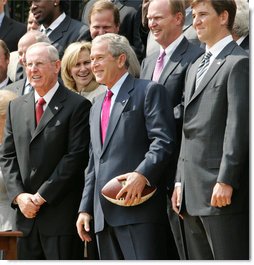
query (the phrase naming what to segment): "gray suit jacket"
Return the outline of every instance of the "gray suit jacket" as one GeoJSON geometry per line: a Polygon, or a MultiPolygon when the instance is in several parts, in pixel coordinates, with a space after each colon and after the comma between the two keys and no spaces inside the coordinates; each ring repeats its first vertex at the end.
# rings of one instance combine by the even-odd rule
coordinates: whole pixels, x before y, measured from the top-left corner
{"type": "Polygon", "coordinates": [[[165,87],[156,83],[145,80],[135,79],[129,75],[120,89],[111,112],[110,120],[104,145],[101,144],[100,126],[101,110],[104,95],[97,99],[91,110],[90,119],[91,150],[87,176],[82,199],[79,210],[94,215],[95,227],[95,233],[104,229],[104,217],[109,226],[119,226],[140,223],[168,223],[166,208],[166,194],[167,168],[170,162],[170,158],[174,149],[174,137],[175,133],[172,107],[168,101],[165,87]],[[117,206],[106,200],[101,194],[102,187],[111,179],[119,175],[134,171],[139,172],[145,176],[152,186],[157,186],[157,190],[153,197],[141,205],[133,207],[123,207],[117,206]]]}
{"type": "Polygon", "coordinates": [[[84,170],[88,161],[89,129],[88,123],[89,111],[91,103],[83,97],[67,89],[60,85],[58,89],[47,107],[37,127],[35,127],[35,113],[34,92],[18,97],[10,103],[7,114],[7,118],[4,139],[1,149],[0,162],[8,194],[11,201],[19,194],[25,192],[33,194],[37,192],[46,200],[35,219],[26,219],[17,207],[17,228],[27,235],[31,230],[36,219],[41,234],[51,236],[76,234],[76,229],[75,225],[79,203],[81,198],[84,182],[84,170]]]}
{"type": "Polygon", "coordinates": [[[22,79],[12,83],[5,87],[6,90],[9,90],[15,93],[19,96],[20,96],[24,94],[24,90],[26,82],[26,78],[25,78],[23,79],[22,79]]]}
{"type": "Polygon", "coordinates": [[[185,91],[185,107],[181,150],[178,163],[178,167],[176,180],[182,182],[182,194],[184,194],[186,208],[189,214],[194,216],[211,215],[242,212],[248,210],[248,202],[249,178],[248,174],[249,130],[249,60],[247,54],[233,41],[225,47],[212,64],[198,87],[192,96],[192,92],[195,86],[195,78],[198,66],[201,60],[201,57],[192,65],[187,73],[185,91]],[[211,207],[210,202],[213,189],[216,182],[222,182],[230,185],[234,188],[232,201],[231,205],[224,207],[211,207]]]}

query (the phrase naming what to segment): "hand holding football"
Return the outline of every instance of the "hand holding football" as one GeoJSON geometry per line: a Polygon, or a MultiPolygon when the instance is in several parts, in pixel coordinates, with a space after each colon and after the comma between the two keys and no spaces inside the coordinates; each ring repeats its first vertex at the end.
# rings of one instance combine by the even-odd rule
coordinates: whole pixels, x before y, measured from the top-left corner
{"type": "Polygon", "coordinates": [[[125,180],[119,180],[117,177],[112,179],[108,182],[106,184],[102,189],[101,192],[104,197],[109,201],[117,205],[122,206],[135,206],[140,204],[146,201],[155,193],[156,189],[157,188],[146,185],[145,186],[142,192],[141,196],[141,200],[138,202],[135,200],[133,204],[129,205],[124,204],[125,196],[124,194],[121,198],[121,199],[116,200],[116,196],[123,187],[125,184],[125,180]]]}

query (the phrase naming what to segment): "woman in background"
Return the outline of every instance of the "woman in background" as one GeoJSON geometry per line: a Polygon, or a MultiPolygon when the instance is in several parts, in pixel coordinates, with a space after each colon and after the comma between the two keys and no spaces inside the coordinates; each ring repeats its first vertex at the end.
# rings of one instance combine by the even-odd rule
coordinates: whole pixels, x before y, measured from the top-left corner
{"type": "Polygon", "coordinates": [[[61,76],[65,86],[73,91],[74,91],[85,97],[93,103],[96,97],[106,91],[106,87],[97,83],[93,74],[91,70],[91,62],[90,58],[91,44],[90,42],[74,42],[67,47],[65,51],[64,55],[62,59],[61,70],[61,76]]]}
{"type": "MultiPolygon", "coordinates": [[[[15,222],[15,216],[14,218],[15,213],[14,209],[12,209],[10,205],[11,205],[9,200],[8,199],[7,193],[4,182],[1,169],[0,170],[0,231],[9,231],[13,230],[14,226],[13,225],[15,222]]],[[[10,91],[6,90],[0,90],[0,144],[1,146],[3,135],[3,133],[5,125],[6,113],[7,107],[10,101],[11,100],[17,97],[18,96],[14,93],[10,91]]]]}

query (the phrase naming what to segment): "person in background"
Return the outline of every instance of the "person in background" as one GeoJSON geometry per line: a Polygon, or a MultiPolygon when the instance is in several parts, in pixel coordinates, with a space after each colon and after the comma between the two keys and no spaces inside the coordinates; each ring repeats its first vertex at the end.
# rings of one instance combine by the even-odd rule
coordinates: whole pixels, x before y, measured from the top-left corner
{"type": "Polygon", "coordinates": [[[125,36],[128,40],[135,52],[139,61],[142,62],[144,49],[139,33],[139,30],[137,26],[139,22],[135,8],[128,6],[124,3],[122,3],[118,0],[113,2],[108,0],[90,0],[86,6],[83,13],[83,21],[89,25],[90,30],[90,34],[92,39],[98,35],[106,33],[116,33],[125,36]]]}
{"type": "Polygon", "coordinates": [[[40,42],[45,42],[50,43],[49,39],[44,33],[37,30],[32,30],[26,33],[19,41],[18,46],[18,62],[12,61],[9,65],[8,71],[8,75],[14,80],[16,80],[16,81],[9,85],[5,87],[5,89],[10,90],[14,92],[18,95],[23,95],[28,93],[33,89],[28,80],[26,77],[25,68],[26,59],[25,59],[27,48],[33,44],[40,42]],[[22,71],[18,71],[19,67],[20,64],[22,71]]]}
{"type": "Polygon", "coordinates": [[[76,41],[85,40],[89,40],[89,28],[84,24],[77,20],[73,19],[68,15],[66,14],[69,9],[69,5],[68,0],[50,0],[52,1],[45,0],[35,0],[37,1],[28,0],[30,7],[31,12],[33,13],[36,20],[40,25],[40,30],[46,34],[49,38],[51,42],[57,49],[59,53],[60,59],[61,59],[67,46],[71,43],[76,41]]]}
{"type": "Polygon", "coordinates": [[[18,50],[17,49],[17,45],[19,40],[26,32],[26,25],[17,21],[7,16],[4,11],[4,7],[7,3],[7,0],[1,0],[0,3],[0,39],[2,39],[6,44],[10,52],[18,50]]]}
{"type": "MultiPolygon", "coordinates": [[[[0,169],[0,230],[1,232],[10,231],[15,229],[15,213],[14,209],[11,208],[9,200],[5,186],[1,168],[0,169]]],[[[5,124],[6,116],[6,112],[8,105],[10,101],[17,97],[18,96],[14,93],[10,91],[4,90],[0,90],[0,145],[2,144],[3,134],[5,124]]],[[[0,250],[0,260],[3,259],[3,252],[4,251],[0,250]]]]}
{"type": "Polygon", "coordinates": [[[62,59],[61,68],[61,76],[64,83],[66,87],[76,92],[85,97],[91,101],[91,103],[94,103],[95,98],[106,91],[106,87],[97,83],[91,69],[91,59],[90,61],[91,43],[89,42],[76,42],[69,45],[66,49],[64,55],[62,59]]]}
{"type": "Polygon", "coordinates": [[[90,233],[90,222],[93,217],[100,259],[151,260],[162,259],[168,259],[170,250],[168,239],[169,224],[167,217],[166,194],[167,166],[174,149],[175,126],[173,116],[173,109],[168,99],[165,87],[149,80],[136,79],[128,73],[130,50],[133,50],[125,37],[111,33],[106,33],[95,38],[92,42],[91,55],[91,67],[97,82],[107,85],[107,93],[100,96],[92,106],[90,117],[90,132],[91,138],[89,162],[82,199],[80,204],[77,228],[80,238],[85,241],[91,241],[90,233]],[[126,180],[126,184],[116,196],[119,200],[125,192],[127,193],[124,202],[125,206],[118,206],[106,200],[101,194],[102,187],[115,176],[120,180],[126,180]],[[137,206],[132,205],[135,200],[139,201],[143,188],[147,184],[158,187],[156,193],[147,201],[137,206]]]}
{"type": "Polygon", "coordinates": [[[241,47],[247,52],[249,53],[249,7],[249,3],[245,0],[236,0],[237,10],[232,32],[233,39],[237,42],[237,44],[241,47]]]}
{"type": "MultiPolygon", "coordinates": [[[[143,60],[141,68],[141,73],[140,77],[146,79],[153,80],[165,86],[174,109],[174,114],[176,125],[176,148],[173,161],[170,161],[171,167],[169,174],[168,188],[169,202],[169,218],[179,255],[182,260],[186,258],[182,233],[180,229],[180,221],[178,215],[173,211],[170,204],[170,200],[174,187],[174,181],[178,158],[180,150],[182,132],[183,110],[184,83],[186,71],[189,65],[199,57],[204,51],[197,45],[192,44],[183,34],[183,29],[185,18],[185,4],[183,0],[151,0],[148,9],[147,17],[149,29],[160,48],[159,52],[155,51],[154,53],[143,60]],[[164,54],[163,63],[159,74],[157,70],[158,63],[158,58],[160,58],[161,54],[164,54]]],[[[175,245],[172,242],[172,251],[175,245]]],[[[170,240],[174,242],[173,235],[170,240]]],[[[175,257],[178,256],[176,250],[175,257]]],[[[172,258],[174,257],[172,252],[172,258]]]]}
{"type": "Polygon", "coordinates": [[[3,142],[1,148],[0,163],[7,191],[12,207],[17,209],[16,225],[18,230],[23,232],[23,236],[17,240],[17,259],[22,260],[78,260],[84,258],[84,245],[77,235],[75,224],[84,182],[84,171],[87,165],[89,153],[89,114],[91,103],[83,97],[71,91],[58,82],[58,76],[60,69],[59,53],[54,46],[43,42],[31,45],[26,52],[26,70],[28,79],[34,90],[26,95],[18,97],[9,105],[3,142]]]}
{"type": "Polygon", "coordinates": [[[192,0],[191,4],[193,12],[193,25],[201,42],[206,43],[206,53],[195,61],[190,67],[186,75],[183,127],[182,141],[177,170],[175,188],[172,198],[173,208],[183,219],[189,260],[249,260],[249,110],[249,61],[248,54],[234,42],[231,33],[237,8],[234,0],[215,1],[211,0],[192,0]]]}
{"type": "Polygon", "coordinates": [[[6,86],[12,83],[10,78],[9,78],[7,74],[8,70],[8,66],[10,62],[10,52],[6,44],[3,40],[0,39],[0,89],[2,89],[6,86]]]}
{"type": "Polygon", "coordinates": [[[32,14],[31,10],[29,10],[27,21],[27,31],[34,30],[38,30],[40,29],[40,25],[35,18],[33,12],[32,14]]]}

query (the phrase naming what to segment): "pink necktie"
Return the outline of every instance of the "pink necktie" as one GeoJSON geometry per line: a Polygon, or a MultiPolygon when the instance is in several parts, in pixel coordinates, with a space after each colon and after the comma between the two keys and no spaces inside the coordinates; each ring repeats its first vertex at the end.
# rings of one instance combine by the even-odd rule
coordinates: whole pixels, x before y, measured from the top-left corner
{"type": "Polygon", "coordinates": [[[158,81],[161,74],[163,68],[164,58],[166,54],[164,50],[160,53],[160,54],[156,62],[155,68],[154,71],[152,80],[157,82],[158,81]]]}
{"type": "Polygon", "coordinates": [[[36,122],[37,126],[39,122],[41,118],[41,115],[42,117],[44,111],[43,110],[43,106],[46,102],[43,97],[42,97],[38,99],[36,106],[36,122]]]}
{"type": "Polygon", "coordinates": [[[113,95],[113,92],[110,90],[108,90],[106,95],[104,99],[104,101],[102,105],[101,124],[101,129],[102,145],[104,142],[108,125],[110,114],[111,99],[113,95]]]}

